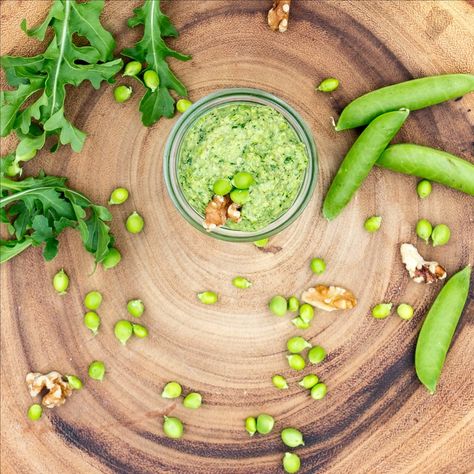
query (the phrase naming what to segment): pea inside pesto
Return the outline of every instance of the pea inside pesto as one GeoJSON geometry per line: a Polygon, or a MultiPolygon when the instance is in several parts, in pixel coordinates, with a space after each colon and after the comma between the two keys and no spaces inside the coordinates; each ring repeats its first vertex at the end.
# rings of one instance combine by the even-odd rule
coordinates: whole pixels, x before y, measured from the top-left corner
{"type": "Polygon", "coordinates": [[[254,231],[262,229],[275,220],[290,208],[298,194],[308,165],[308,157],[305,147],[292,127],[280,113],[269,106],[238,103],[218,107],[206,113],[195,122],[186,133],[180,151],[178,166],[178,181],[189,204],[198,212],[203,215],[206,207],[213,196],[213,186],[217,179],[231,179],[239,172],[247,172],[253,176],[254,181],[249,190],[249,198],[241,208],[241,221],[237,223],[227,220],[226,227],[243,231],[254,231]]]}

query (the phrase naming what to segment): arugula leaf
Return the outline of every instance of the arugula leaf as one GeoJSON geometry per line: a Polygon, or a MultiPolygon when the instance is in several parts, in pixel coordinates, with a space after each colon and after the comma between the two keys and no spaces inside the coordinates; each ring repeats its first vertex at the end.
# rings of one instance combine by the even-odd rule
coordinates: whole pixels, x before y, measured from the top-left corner
{"type": "Polygon", "coordinates": [[[4,56],[0,57],[0,65],[5,71],[8,84],[17,89],[0,91],[0,135],[3,137],[15,132],[20,141],[16,149],[14,163],[9,166],[9,176],[20,173],[19,163],[33,158],[38,150],[43,148],[47,135],[57,135],[57,142],[53,147],[54,151],[61,145],[69,144],[75,152],[81,151],[86,134],[75,127],[65,116],[64,106],[66,94],[65,86],[69,84],[78,87],[83,81],[88,81],[98,90],[102,81],[113,82],[113,77],[122,67],[123,61],[119,59],[112,60],[115,42],[112,36],[100,23],[100,17],[104,4],[104,0],[91,0],[80,4],[75,0],[55,0],[46,18],[41,25],[27,30],[25,20],[21,25],[26,34],[43,42],[48,26],[54,30],[54,36],[43,54],[32,57],[25,57],[4,56]],[[88,45],[80,46],[73,41],[74,33],[88,40],[88,45]]]}
{"type": "Polygon", "coordinates": [[[142,7],[134,9],[134,16],[128,20],[128,26],[133,28],[139,25],[144,25],[144,31],[142,39],[132,48],[125,48],[121,54],[141,63],[145,62],[147,66],[142,72],[153,70],[158,74],[160,82],[158,87],[154,92],[149,88],[141,100],[139,109],[142,113],[142,123],[149,127],[162,117],[172,117],[175,112],[175,100],[169,91],[174,91],[180,96],[187,97],[187,89],[181,81],[171,71],[167,62],[168,56],[183,61],[191,60],[191,56],[182,54],[169,48],[163,39],[167,37],[178,37],[179,33],[172,24],[169,18],[160,11],[160,0],[145,0],[142,7]]]}
{"type": "Polygon", "coordinates": [[[84,195],[67,187],[65,178],[52,176],[46,176],[42,173],[37,177],[30,177],[20,181],[11,180],[0,173],[0,187],[1,191],[0,204],[0,221],[13,230],[15,238],[10,240],[0,240],[0,264],[14,257],[32,245],[37,246],[43,245],[43,255],[47,262],[56,256],[59,244],[58,237],[61,232],[69,227],[77,229],[80,233],[85,249],[94,255],[96,264],[101,262],[114,244],[115,240],[106,222],[112,219],[110,212],[104,207],[94,204],[84,195]]]}

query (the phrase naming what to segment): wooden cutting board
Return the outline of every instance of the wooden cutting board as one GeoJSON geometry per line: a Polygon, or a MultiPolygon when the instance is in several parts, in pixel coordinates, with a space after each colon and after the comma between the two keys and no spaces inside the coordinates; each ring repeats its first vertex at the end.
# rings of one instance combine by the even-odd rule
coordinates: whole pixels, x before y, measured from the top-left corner
{"type": "MultiPolygon", "coordinates": [[[[89,134],[82,153],[74,154],[65,146],[54,156],[44,151],[24,168],[29,175],[43,167],[48,173],[67,176],[72,186],[105,204],[112,189],[121,184],[131,190],[131,200],[113,209],[113,230],[124,257],[121,265],[108,273],[100,269],[91,276],[92,261],[73,231],[62,237],[59,257],[46,264],[37,249],[31,249],[2,267],[1,368],[2,408],[2,473],[269,473],[279,473],[284,448],[279,435],[281,428],[292,425],[303,432],[307,446],[297,450],[302,459],[302,473],[362,474],[465,473],[474,471],[474,407],[474,305],[472,297],[464,312],[436,394],[431,397],[417,380],[413,365],[415,341],[424,316],[440,287],[417,285],[408,279],[397,250],[401,242],[416,242],[414,226],[420,217],[452,227],[450,244],[435,249],[418,243],[424,254],[443,263],[450,274],[474,260],[474,198],[437,185],[430,197],[422,202],[415,193],[416,179],[375,169],[342,215],[332,223],[324,222],[320,213],[322,198],[345,152],[358,134],[354,130],[335,134],[330,122],[350,100],[367,91],[388,84],[430,74],[474,71],[474,3],[470,1],[294,1],[287,33],[272,33],[265,23],[269,0],[193,1],[164,2],[163,8],[182,33],[171,45],[194,56],[189,63],[172,62],[173,69],[188,87],[192,101],[222,87],[256,87],[275,93],[298,110],[314,132],[320,159],[319,182],[313,199],[299,221],[273,239],[268,249],[220,242],[196,231],[174,210],[163,183],[162,157],[165,140],[175,120],[162,120],[150,129],[142,126],[138,111],[141,88],[126,105],[114,104],[111,86],[95,91],[89,85],[68,89],[67,116],[89,134]],[[330,389],[324,401],[312,401],[295,383],[301,377],[288,370],[285,357],[285,341],[296,333],[289,319],[271,316],[265,304],[273,294],[297,294],[317,282],[338,284],[352,289],[360,301],[355,311],[318,314],[305,336],[328,349],[328,359],[314,370],[330,389]],[[77,374],[87,382],[83,390],[35,424],[25,414],[31,400],[23,380],[28,371],[54,371],[77,374]],[[126,316],[126,301],[141,297],[147,306],[141,322],[150,329],[150,337],[121,347],[112,334],[113,322],[126,316]],[[95,338],[82,325],[82,297],[91,289],[103,291],[103,328],[95,338]],[[160,397],[163,384],[171,379],[203,394],[204,406],[195,412],[160,397]],[[380,322],[369,315],[371,306],[381,301],[408,302],[416,308],[415,318],[407,323],[394,315],[380,322]],[[274,431],[268,436],[250,438],[242,427],[245,416],[269,412],[277,419],[274,431]],[[160,425],[163,413],[181,417],[187,429],[183,440],[165,439],[160,425]],[[129,235],[122,223],[135,208],[146,218],[146,229],[141,235],[129,235]],[[71,277],[71,287],[66,296],[55,295],[50,279],[62,266],[71,277]],[[94,358],[104,360],[108,370],[103,384],[87,379],[87,366],[94,358]],[[326,76],[338,76],[342,87],[333,94],[316,93],[313,86],[326,76]],[[197,302],[196,292],[208,289],[219,291],[220,302],[207,308],[197,302]],[[376,235],[366,233],[362,226],[367,215],[382,214],[384,224],[376,235]],[[312,275],[307,264],[316,255],[327,260],[327,272],[319,278],[312,275]],[[269,380],[277,372],[290,378],[290,390],[277,391],[269,380]],[[244,275],[254,283],[250,290],[237,290],[230,283],[235,275],[244,275]]],[[[396,140],[435,146],[473,161],[474,94],[456,101],[413,113],[396,140]]],[[[2,0],[1,54],[30,55],[44,50],[42,45],[24,35],[18,26],[23,17],[32,25],[42,21],[51,3],[43,0],[2,0]]],[[[126,19],[141,1],[106,1],[103,22],[117,37],[117,51],[135,42],[140,32],[127,29],[126,19]]],[[[3,155],[13,143],[3,140],[3,155]]]]}

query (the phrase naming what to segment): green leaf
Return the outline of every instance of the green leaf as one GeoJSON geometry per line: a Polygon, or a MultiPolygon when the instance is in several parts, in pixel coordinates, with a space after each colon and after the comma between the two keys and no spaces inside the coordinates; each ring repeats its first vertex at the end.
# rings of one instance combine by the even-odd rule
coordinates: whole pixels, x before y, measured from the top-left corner
{"type": "Polygon", "coordinates": [[[36,215],[32,221],[32,227],[35,231],[30,235],[33,240],[34,244],[40,244],[53,237],[53,229],[49,226],[49,222],[47,218],[43,215],[36,215]]]}
{"type": "Polygon", "coordinates": [[[0,240],[0,264],[1,264],[13,258],[21,253],[33,244],[30,238],[26,238],[23,240],[0,240]]]}
{"type": "Polygon", "coordinates": [[[58,251],[59,242],[56,238],[52,237],[52,238],[46,240],[45,247],[44,245],[43,252],[43,256],[46,261],[51,261],[57,255],[58,251]]]}

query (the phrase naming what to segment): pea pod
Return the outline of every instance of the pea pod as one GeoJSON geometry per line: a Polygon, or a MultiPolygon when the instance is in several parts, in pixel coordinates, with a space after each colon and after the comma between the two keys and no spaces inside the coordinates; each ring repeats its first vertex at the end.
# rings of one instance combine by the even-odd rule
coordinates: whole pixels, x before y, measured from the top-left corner
{"type": "Polygon", "coordinates": [[[353,195],[360,186],[386,147],[399,130],[409,115],[409,111],[405,109],[381,115],[373,120],[360,135],[348,152],[341,164],[337,173],[332,182],[324,200],[323,209],[323,215],[329,220],[334,219],[349,202],[353,195]]]}
{"type": "Polygon", "coordinates": [[[471,267],[468,266],[451,277],[439,293],[428,313],[421,329],[417,342],[415,356],[415,368],[418,377],[432,395],[435,391],[437,383],[440,376],[449,347],[457,325],[466,302],[469,290],[471,267]]]}
{"type": "Polygon", "coordinates": [[[412,144],[397,144],[389,147],[383,152],[376,164],[381,167],[394,171],[424,178],[432,181],[437,182],[471,195],[474,195],[474,165],[471,163],[458,157],[446,152],[428,147],[412,144]]]}
{"type": "Polygon", "coordinates": [[[412,80],[384,87],[365,94],[356,99],[347,105],[342,112],[336,127],[337,131],[358,127],[369,123],[376,117],[384,113],[402,108],[406,108],[413,111],[420,109],[462,96],[474,90],[474,74],[449,74],[443,75],[431,76],[412,80]]]}

